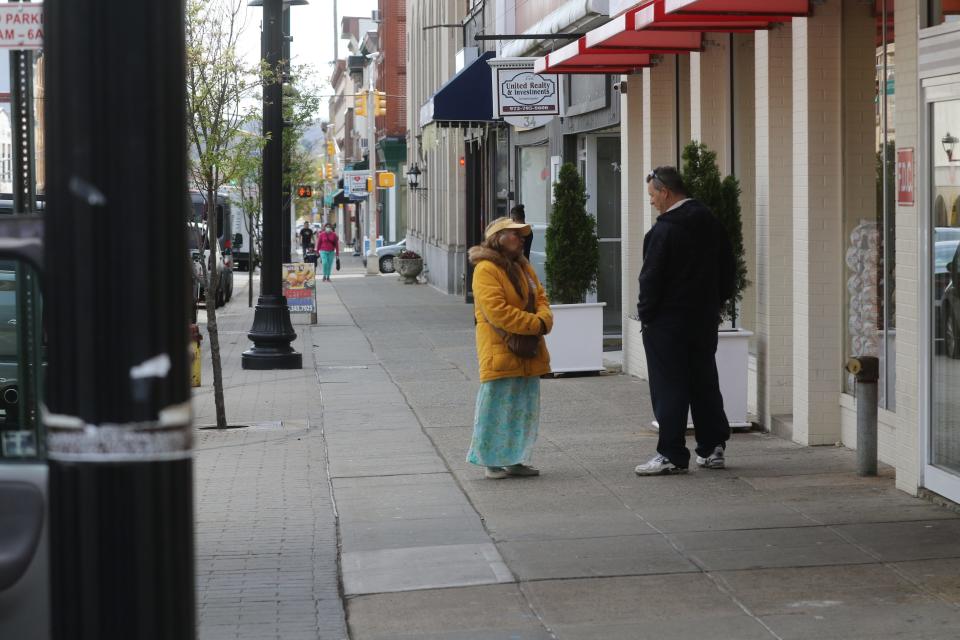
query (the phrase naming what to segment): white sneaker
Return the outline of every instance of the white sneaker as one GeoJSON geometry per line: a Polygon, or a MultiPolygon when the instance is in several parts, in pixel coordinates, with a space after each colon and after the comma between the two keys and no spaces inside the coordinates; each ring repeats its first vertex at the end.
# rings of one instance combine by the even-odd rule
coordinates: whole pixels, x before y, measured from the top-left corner
{"type": "Polygon", "coordinates": [[[697,465],[704,468],[713,469],[721,469],[725,468],[725,464],[724,449],[722,445],[717,445],[712,454],[705,458],[698,455],[696,459],[697,465]]]}
{"type": "Polygon", "coordinates": [[[485,472],[485,479],[502,479],[507,478],[509,474],[506,469],[499,467],[486,467],[485,472]]]}
{"type": "Polygon", "coordinates": [[[639,465],[635,468],[635,473],[639,476],[686,474],[689,469],[678,467],[672,463],[665,457],[658,453],[646,463],[639,465]]]}

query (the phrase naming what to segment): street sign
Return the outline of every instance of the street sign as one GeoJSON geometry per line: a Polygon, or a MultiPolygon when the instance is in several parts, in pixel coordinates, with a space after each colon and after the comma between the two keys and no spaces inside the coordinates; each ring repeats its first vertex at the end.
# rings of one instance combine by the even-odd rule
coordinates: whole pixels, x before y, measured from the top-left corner
{"type": "Polygon", "coordinates": [[[43,50],[43,5],[39,3],[30,3],[18,2],[12,3],[0,4],[0,48],[20,50],[43,50]]]}
{"type": "Polygon", "coordinates": [[[367,179],[369,176],[369,172],[362,171],[352,172],[344,172],[344,194],[354,198],[368,197],[367,186],[367,179]]]}

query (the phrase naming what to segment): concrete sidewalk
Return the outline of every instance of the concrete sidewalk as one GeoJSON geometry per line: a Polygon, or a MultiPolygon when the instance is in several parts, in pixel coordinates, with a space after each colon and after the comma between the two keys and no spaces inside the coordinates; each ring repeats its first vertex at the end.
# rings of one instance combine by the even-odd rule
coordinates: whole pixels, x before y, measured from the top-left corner
{"type": "MultiPolygon", "coordinates": [[[[876,479],[857,478],[853,452],[842,448],[806,448],[760,433],[736,434],[730,444],[726,471],[693,470],[687,477],[636,478],[632,467],[653,454],[655,443],[646,382],[621,375],[543,380],[541,433],[535,461],[544,471],[540,478],[490,481],[463,460],[469,443],[477,382],[471,306],[424,286],[404,286],[394,277],[361,277],[348,257],[344,274],[317,291],[322,311],[316,328],[295,317],[305,369],[298,372],[244,372],[238,367],[251,319],[242,293],[221,314],[224,343],[229,421],[257,426],[223,432],[198,431],[197,474],[198,581],[202,637],[344,637],[338,587],[342,589],[352,639],[644,638],[957,638],[960,630],[960,519],[955,513],[895,490],[889,469],[876,479]],[[341,587],[337,583],[334,514],[339,516],[341,587]]],[[[213,422],[207,377],[195,401],[198,423],[213,422]]]]}

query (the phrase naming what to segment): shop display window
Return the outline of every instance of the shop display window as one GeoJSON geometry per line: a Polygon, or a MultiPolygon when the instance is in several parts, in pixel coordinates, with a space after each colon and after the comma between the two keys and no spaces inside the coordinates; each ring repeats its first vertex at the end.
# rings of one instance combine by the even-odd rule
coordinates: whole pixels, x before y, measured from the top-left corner
{"type": "MultiPolygon", "coordinates": [[[[895,100],[895,47],[893,25],[893,0],[877,0],[872,14],[876,24],[876,36],[874,44],[874,154],[875,160],[873,206],[868,203],[858,210],[845,212],[844,258],[846,306],[845,347],[848,355],[862,355],[878,357],[880,361],[879,405],[891,410],[895,408],[895,357],[896,345],[895,296],[896,134],[894,126],[895,100]]],[[[843,391],[853,394],[854,376],[847,374],[843,391]]],[[[861,108],[862,104],[848,107],[861,108]]]]}

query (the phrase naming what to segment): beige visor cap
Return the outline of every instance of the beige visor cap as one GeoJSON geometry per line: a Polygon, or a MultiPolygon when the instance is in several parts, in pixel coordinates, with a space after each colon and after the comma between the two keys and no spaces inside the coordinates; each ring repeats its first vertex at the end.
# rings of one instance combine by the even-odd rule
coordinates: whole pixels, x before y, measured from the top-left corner
{"type": "Polygon", "coordinates": [[[510,217],[501,217],[488,224],[484,232],[485,239],[489,239],[498,232],[506,230],[515,230],[519,232],[521,236],[526,236],[531,234],[532,230],[529,224],[515,222],[510,217]]]}

